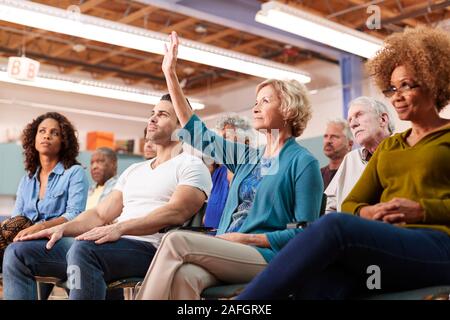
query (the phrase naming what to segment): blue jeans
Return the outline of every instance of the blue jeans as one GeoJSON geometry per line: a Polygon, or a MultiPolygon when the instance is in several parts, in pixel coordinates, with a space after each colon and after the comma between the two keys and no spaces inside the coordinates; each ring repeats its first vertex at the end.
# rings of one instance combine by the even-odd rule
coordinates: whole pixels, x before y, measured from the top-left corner
{"type": "Polygon", "coordinates": [[[107,283],[123,278],[132,277],[144,277],[155,253],[156,249],[152,244],[148,242],[122,238],[116,242],[97,245],[91,241],[77,241],[72,238],[61,238],[50,251],[45,248],[47,240],[41,240],[12,243],[6,248],[3,265],[3,273],[4,295],[5,299],[37,299],[37,291],[34,276],[41,276],[54,277],[64,280],[68,278],[71,287],[69,299],[94,300],[105,299],[107,283]]]}
{"type": "Polygon", "coordinates": [[[238,298],[243,300],[252,299],[283,299],[292,294],[299,299],[343,299],[362,294],[377,294],[383,292],[416,289],[421,287],[450,284],[450,236],[443,232],[426,228],[412,229],[398,227],[382,222],[372,221],[348,214],[332,213],[319,219],[289,242],[268,265],[247,287],[238,298]],[[372,265],[379,266],[381,290],[369,290],[367,283],[374,272],[367,269],[372,265]]]}

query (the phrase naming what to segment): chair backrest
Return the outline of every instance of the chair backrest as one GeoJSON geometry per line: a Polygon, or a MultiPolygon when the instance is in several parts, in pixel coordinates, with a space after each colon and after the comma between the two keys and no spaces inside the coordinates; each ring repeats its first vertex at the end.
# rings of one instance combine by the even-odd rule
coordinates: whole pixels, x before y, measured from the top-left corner
{"type": "Polygon", "coordinates": [[[203,220],[206,210],[206,202],[205,202],[196,214],[195,214],[187,221],[183,224],[183,227],[201,227],[203,224],[203,220]]]}
{"type": "Polygon", "coordinates": [[[327,196],[324,192],[322,198],[321,204],[320,211],[319,217],[320,216],[324,215],[326,208],[327,200],[327,196]]]}
{"type": "Polygon", "coordinates": [[[199,210],[198,212],[197,212],[188,220],[182,225],[177,225],[164,228],[160,230],[159,229],[159,233],[165,233],[171,230],[180,228],[193,227],[201,227],[203,224],[203,218],[205,214],[206,208],[206,201],[199,210]]]}

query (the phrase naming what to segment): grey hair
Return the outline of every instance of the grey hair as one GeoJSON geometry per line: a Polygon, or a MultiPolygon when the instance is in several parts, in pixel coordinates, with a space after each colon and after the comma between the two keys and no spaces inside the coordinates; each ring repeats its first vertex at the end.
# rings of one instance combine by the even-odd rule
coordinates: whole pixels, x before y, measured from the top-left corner
{"type": "Polygon", "coordinates": [[[328,121],[327,126],[330,125],[337,125],[341,126],[346,137],[348,141],[353,141],[353,135],[351,131],[349,126],[348,121],[345,120],[340,118],[338,118],[328,121]]]}
{"type": "Polygon", "coordinates": [[[240,129],[246,131],[251,129],[251,125],[247,119],[236,114],[228,114],[221,116],[217,121],[215,127],[218,130],[223,130],[226,125],[230,125],[237,129],[240,129]]]}
{"type": "Polygon", "coordinates": [[[350,101],[348,108],[350,109],[351,106],[356,105],[361,105],[366,107],[370,110],[376,114],[381,117],[383,113],[387,114],[388,118],[388,130],[391,135],[394,133],[395,129],[395,125],[394,120],[388,107],[382,102],[378,100],[371,97],[365,96],[360,96],[350,101]]]}
{"type": "Polygon", "coordinates": [[[106,156],[108,159],[116,163],[117,163],[117,156],[116,152],[111,149],[107,147],[100,147],[96,149],[95,152],[99,152],[106,156]]]}
{"type": "Polygon", "coordinates": [[[243,117],[233,113],[229,113],[222,116],[216,121],[215,129],[220,132],[228,125],[233,127],[237,137],[240,142],[244,143],[245,140],[250,142],[254,138],[253,129],[249,121],[246,117],[243,117]]]}

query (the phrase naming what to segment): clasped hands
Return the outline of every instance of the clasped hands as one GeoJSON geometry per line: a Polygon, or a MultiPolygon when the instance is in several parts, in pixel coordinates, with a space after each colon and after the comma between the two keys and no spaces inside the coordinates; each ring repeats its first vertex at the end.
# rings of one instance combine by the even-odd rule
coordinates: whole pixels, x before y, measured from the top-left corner
{"type": "Polygon", "coordinates": [[[382,203],[361,208],[360,212],[360,216],[367,219],[382,221],[388,223],[400,225],[408,223],[414,223],[423,222],[425,215],[425,211],[419,203],[405,198],[393,198],[392,200],[382,203]]]}

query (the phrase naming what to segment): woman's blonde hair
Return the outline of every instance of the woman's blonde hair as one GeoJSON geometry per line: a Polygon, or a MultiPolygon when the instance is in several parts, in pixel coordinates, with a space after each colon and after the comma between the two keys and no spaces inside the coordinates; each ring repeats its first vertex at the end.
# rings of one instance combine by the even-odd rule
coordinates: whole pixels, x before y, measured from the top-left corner
{"type": "Polygon", "coordinates": [[[402,65],[414,72],[417,82],[422,87],[428,89],[434,100],[438,111],[442,110],[450,100],[450,35],[442,30],[425,27],[419,27],[412,29],[407,29],[401,33],[395,33],[386,38],[384,42],[384,46],[367,65],[370,73],[374,78],[378,87],[382,90],[387,90],[390,86],[391,74],[395,68],[402,65]]]}
{"type": "Polygon", "coordinates": [[[312,116],[312,109],[308,91],[304,85],[295,80],[284,80],[268,79],[258,85],[256,89],[256,94],[264,87],[271,85],[277,93],[281,101],[280,111],[285,121],[291,125],[293,136],[297,137],[302,134],[312,116]]]}

